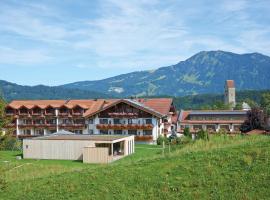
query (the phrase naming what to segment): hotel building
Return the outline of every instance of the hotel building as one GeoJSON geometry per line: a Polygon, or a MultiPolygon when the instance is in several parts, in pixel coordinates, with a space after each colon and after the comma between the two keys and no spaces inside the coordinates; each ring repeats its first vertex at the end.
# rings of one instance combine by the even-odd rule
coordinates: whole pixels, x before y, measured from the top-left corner
{"type": "Polygon", "coordinates": [[[85,134],[126,135],[135,135],[135,141],[155,142],[159,135],[168,134],[174,129],[176,129],[177,121],[177,114],[171,98],[154,98],[152,99],[107,99],[85,100],[14,100],[6,106],[6,116],[12,117],[13,121],[8,127],[14,127],[14,134],[18,137],[30,137],[48,135],[62,130],[66,130],[78,134],[85,134]]]}

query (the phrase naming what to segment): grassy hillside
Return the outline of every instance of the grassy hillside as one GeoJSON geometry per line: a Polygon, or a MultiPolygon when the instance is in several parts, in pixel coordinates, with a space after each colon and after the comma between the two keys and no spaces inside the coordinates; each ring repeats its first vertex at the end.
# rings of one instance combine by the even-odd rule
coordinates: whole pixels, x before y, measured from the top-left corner
{"type": "Polygon", "coordinates": [[[212,136],[209,142],[200,141],[176,148],[169,154],[167,150],[164,157],[161,150],[158,146],[136,145],[136,154],[109,165],[89,165],[78,162],[66,161],[46,161],[22,160],[18,161],[13,157],[19,152],[0,152],[0,168],[1,172],[0,183],[0,199],[270,199],[270,194],[268,189],[270,182],[270,137],[265,136],[249,137],[230,137],[212,136]]]}

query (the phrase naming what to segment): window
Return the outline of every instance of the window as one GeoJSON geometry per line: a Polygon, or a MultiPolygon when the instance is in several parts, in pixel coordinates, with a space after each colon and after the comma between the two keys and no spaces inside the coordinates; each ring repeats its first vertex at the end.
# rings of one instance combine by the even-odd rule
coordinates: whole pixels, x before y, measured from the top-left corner
{"type": "Polygon", "coordinates": [[[146,124],[152,124],[152,119],[147,119],[145,120],[146,124]]]}
{"type": "Polygon", "coordinates": [[[108,135],[108,130],[100,130],[100,134],[108,135]]]}
{"type": "Polygon", "coordinates": [[[81,130],[74,130],[74,133],[77,134],[82,134],[83,131],[81,130]]]}
{"type": "Polygon", "coordinates": [[[93,129],[89,129],[88,132],[90,134],[94,134],[94,133],[93,129]]]}
{"type": "Polygon", "coordinates": [[[114,124],[120,124],[120,119],[116,118],[112,121],[114,121],[114,124]]]}
{"type": "Polygon", "coordinates": [[[94,122],[94,120],[93,119],[89,119],[88,122],[88,124],[93,124],[94,122]]]}
{"type": "Polygon", "coordinates": [[[137,130],[128,130],[128,134],[131,135],[137,135],[137,130]]]}
{"type": "Polygon", "coordinates": [[[133,124],[132,119],[128,119],[128,124],[133,124]]]}
{"type": "Polygon", "coordinates": [[[35,130],[35,135],[44,135],[44,130],[42,129],[39,129],[35,130]]]}
{"type": "Polygon", "coordinates": [[[114,134],[118,135],[122,135],[122,130],[114,130],[114,134]]]}
{"type": "Polygon", "coordinates": [[[108,124],[108,119],[99,119],[101,125],[102,124],[108,124]]]}
{"type": "Polygon", "coordinates": [[[22,130],[22,134],[25,135],[31,135],[31,130],[27,129],[23,129],[25,130],[22,130]]]}
{"type": "Polygon", "coordinates": [[[47,124],[56,124],[56,120],[54,119],[49,119],[48,121],[47,119],[47,124]]]}
{"type": "Polygon", "coordinates": [[[152,135],[152,131],[150,130],[143,130],[143,135],[152,135]]]}

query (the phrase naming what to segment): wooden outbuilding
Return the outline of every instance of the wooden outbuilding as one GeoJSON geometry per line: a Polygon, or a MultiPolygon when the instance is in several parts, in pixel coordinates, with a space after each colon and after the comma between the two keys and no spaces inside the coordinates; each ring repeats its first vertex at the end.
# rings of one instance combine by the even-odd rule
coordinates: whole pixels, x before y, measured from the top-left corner
{"type": "Polygon", "coordinates": [[[71,160],[81,160],[85,163],[109,163],[122,158],[133,153],[134,153],[134,136],[122,135],[79,135],[65,134],[67,135],[59,134],[52,134],[54,135],[24,139],[23,142],[23,154],[24,158],[29,159],[48,159],[71,160]]]}

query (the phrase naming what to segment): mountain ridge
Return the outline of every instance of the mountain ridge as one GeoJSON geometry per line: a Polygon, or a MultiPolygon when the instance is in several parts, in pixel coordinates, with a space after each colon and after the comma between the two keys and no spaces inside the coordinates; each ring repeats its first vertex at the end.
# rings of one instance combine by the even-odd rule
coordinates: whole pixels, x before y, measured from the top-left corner
{"type": "Polygon", "coordinates": [[[140,71],[131,72],[126,74],[121,74],[117,76],[95,81],[81,81],[63,85],[60,87],[97,91],[107,94],[119,96],[145,96],[160,95],[181,96],[194,94],[215,93],[223,92],[224,82],[228,79],[233,79],[236,83],[236,87],[242,90],[253,89],[270,89],[270,62],[270,57],[256,52],[254,53],[237,54],[219,50],[217,51],[202,51],[185,60],[173,65],[158,68],[154,70],[140,71]],[[251,84],[250,79],[255,79],[251,84]]]}
{"type": "Polygon", "coordinates": [[[107,98],[112,97],[112,96],[104,94],[98,92],[88,91],[84,91],[82,90],[65,88],[57,86],[52,86],[40,85],[32,86],[20,85],[3,80],[0,80],[0,93],[4,98],[7,102],[8,101],[16,99],[18,100],[37,99],[59,99],[80,98],[80,99],[84,98],[88,99],[89,98],[107,98]]]}

